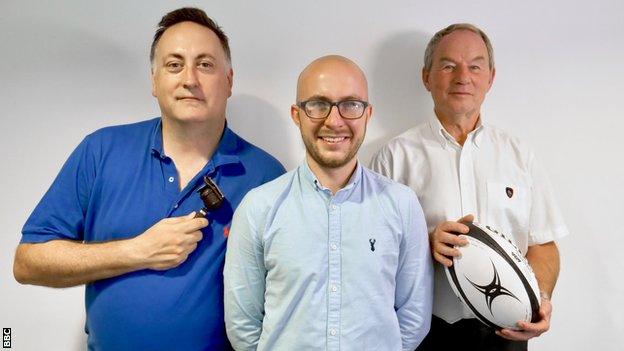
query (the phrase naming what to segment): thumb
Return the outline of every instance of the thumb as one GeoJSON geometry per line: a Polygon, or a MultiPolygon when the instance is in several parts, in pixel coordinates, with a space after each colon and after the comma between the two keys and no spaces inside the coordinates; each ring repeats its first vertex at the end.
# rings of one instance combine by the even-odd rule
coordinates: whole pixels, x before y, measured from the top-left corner
{"type": "Polygon", "coordinates": [[[467,222],[472,223],[474,220],[474,215],[472,214],[468,214],[456,221],[459,222],[467,222]]]}
{"type": "Polygon", "coordinates": [[[185,222],[189,220],[193,219],[196,212],[194,211],[186,215],[175,217],[171,217],[167,219],[172,223],[178,223],[185,222]]]}

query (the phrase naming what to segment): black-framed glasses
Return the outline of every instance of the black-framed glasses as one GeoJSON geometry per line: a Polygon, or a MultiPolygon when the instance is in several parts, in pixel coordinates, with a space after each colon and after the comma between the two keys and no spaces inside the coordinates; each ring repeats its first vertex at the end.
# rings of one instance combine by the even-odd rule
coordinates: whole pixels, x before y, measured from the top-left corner
{"type": "Polygon", "coordinates": [[[364,101],[356,100],[346,100],[335,102],[331,102],[323,100],[309,100],[297,103],[298,106],[305,111],[305,113],[309,118],[318,120],[327,118],[331,112],[332,106],[336,106],[341,117],[347,119],[358,119],[362,117],[369,103],[364,101]]]}

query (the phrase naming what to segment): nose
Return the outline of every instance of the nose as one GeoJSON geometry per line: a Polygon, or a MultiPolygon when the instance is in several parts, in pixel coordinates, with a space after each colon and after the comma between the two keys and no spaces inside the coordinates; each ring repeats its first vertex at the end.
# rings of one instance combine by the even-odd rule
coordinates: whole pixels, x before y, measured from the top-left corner
{"type": "Polygon", "coordinates": [[[331,127],[335,128],[338,127],[342,125],[344,121],[338,110],[338,106],[332,106],[330,110],[330,112],[326,119],[325,118],[324,123],[327,127],[331,127]]]}
{"type": "Polygon", "coordinates": [[[469,72],[470,74],[469,68],[465,65],[458,65],[458,66],[455,72],[455,81],[459,84],[468,84],[470,81],[470,77],[469,72]]]}
{"type": "Polygon", "coordinates": [[[197,86],[198,85],[198,81],[197,74],[195,67],[188,65],[185,69],[184,75],[183,78],[184,79],[183,83],[186,88],[192,88],[197,86]]]}

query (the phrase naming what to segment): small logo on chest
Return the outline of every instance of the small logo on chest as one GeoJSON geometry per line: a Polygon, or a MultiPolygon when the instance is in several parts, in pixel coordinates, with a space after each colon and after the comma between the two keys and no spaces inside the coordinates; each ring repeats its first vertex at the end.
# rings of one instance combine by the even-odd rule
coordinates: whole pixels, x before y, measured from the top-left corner
{"type": "Polygon", "coordinates": [[[514,193],[514,192],[513,188],[509,187],[506,187],[506,193],[508,197],[508,198],[512,198],[514,193]]]}
{"type": "Polygon", "coordinates": [[[375,251],[375,247],[376,239],[372,238],[369,239],[370,246],[370,250],[373,252],[375,251]]]}

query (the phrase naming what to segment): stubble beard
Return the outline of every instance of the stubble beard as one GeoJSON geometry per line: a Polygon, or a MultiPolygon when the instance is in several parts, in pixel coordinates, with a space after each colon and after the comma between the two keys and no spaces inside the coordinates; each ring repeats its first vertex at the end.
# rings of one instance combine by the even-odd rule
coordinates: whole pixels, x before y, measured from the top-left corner
{"type": "Polygon", "coordinates": [[[339,168],[345,165],[355,158],[360,147],[363,142],[364,137],[366,129],[364,133],[360,139],[354,139],[353,135],[351,139],[353,143],[351,148],[345,156],[340,158],[330,157],[325,156],[319,149],[316,140],[316,136],[314,140],[310,140],[302,134],[302,138],[308,154],[319,166],[332,169],[339,168]]]}

